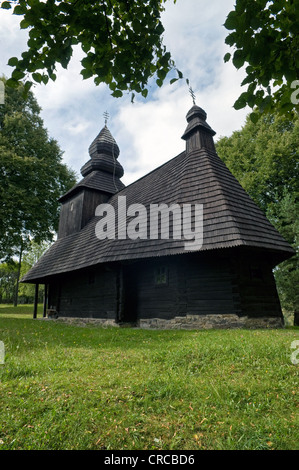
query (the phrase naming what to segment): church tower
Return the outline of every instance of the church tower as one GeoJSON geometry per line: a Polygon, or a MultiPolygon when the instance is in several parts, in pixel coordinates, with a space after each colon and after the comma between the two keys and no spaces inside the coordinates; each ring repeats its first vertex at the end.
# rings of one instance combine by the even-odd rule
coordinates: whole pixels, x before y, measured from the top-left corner
{"type": "Polygon", "coordinates": [[[104,127],[91,144],[89,150],[90,160],[81,168],[81,172],[83,179],[64,195],[60,198],[61,206],[60,220],[59,225],[58,238],[65,237],[82,229],[94,215],[96,207],[100,204],[107,202],[111,196],[125,187],[120,180],[124,173],[123,168],[117,159],[120,153],[118,145],[106,125],[104,127]]]}

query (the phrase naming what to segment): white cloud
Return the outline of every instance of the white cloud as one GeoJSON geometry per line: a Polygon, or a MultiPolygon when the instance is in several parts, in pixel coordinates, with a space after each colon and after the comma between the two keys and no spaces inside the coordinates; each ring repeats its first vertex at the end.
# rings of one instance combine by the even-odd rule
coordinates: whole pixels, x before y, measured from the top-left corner
{"type": "Polygon", "coordinates": [[[77,117],[76,118],[76,119],[67,123],[64,124],[63,129],[67,131],[69,134],[74,135],[82,134],[84,132],[88,129],[90,128],[90,122],[89,122],[85,120],[82,123],[82,120],[77,117]]]}
{"type": "MultiPolygon", "coordinates": [[[[17,56],[24,51],[24,46],[25,48],[28,36],[28,32],[19,28],[20,17],[14,16],[11,14],[11,10],[5,10],[1,9],[0,14],[0,32],[1,52],[0,63],[2,69],[7,63],[8,59],[12,56],[17,56]]],[[[12,70],[9,66],[7,70],[12,70]]]]}
{"type": "Polygon", "coordinates": [[[186,126],[185,115],[188,110],[188,97],[182,87],[166,86],[154,92],[153,100],[145,103],[137,103],[133,105],[128,104],[120,108],[118,116],[119,130],[116,137],[121,149],[120,142],[124,142],[126,150],[126,154],[121,150],[120,161],[124,161],[125,174],[123,179],[125,183],[131,182],[160,165],[184,150],[184,144],[180,138],[183,133],[186,126]]]}

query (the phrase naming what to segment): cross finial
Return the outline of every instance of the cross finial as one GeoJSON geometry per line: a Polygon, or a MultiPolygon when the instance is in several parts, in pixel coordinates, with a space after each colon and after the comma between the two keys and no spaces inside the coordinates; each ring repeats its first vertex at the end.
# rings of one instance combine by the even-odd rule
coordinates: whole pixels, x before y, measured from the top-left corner
{"type": "Polygon", "coordinates": [[[194,105],[196,104],[195,99],[196,97],[194,92],[191,86],[189,86],[189,92],[193,101],[193,105],[194,105]]]}
{"type": "Polygon", "coordinates": [[[103,114],[103,116],[105,120],[105,124],[106,126],[109,118],[109,114],[106,110],[103,114]]]}

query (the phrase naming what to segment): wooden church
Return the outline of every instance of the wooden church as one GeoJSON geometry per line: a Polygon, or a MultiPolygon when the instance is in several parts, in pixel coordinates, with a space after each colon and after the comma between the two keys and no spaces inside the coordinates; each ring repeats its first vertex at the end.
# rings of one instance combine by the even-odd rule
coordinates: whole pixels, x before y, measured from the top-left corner
{"type": "MultiPolygon", "coordinates": [[[[22,281],[38,285],[43,284],[46,292],[44,311],[55,312],[58,317],[96,319],[105,324],[118,325],[129,323],[142,327],[171,328],[280,327],[283,323],[283,317],[272,271],[275,266],[294,254],[294,250],[275,229],[230,172],[216,153],[213,138],[215,133],[207,123],[205,111],[194,104],[187,115],[187,126],[182,138],[186,141],[185,150],[169,161],[127,187],[122,183],[123,169],[118,160],[119,148],[106,125],[89,147],[90,159],[81,169],[83,179],[61,198],[61,209],[58,239],[25,276],[22,281]],[[100,239],[96,236],[96,227],[99,220],[95,208],[104,203],[114,207],[117,215],[119,196],[126,196],[126,205],[141,204],[147,209],[152,204],[203,205],[203,241],[197,250],[187,250],[184,238],[163,237],[160,220],[158,237],[120,237],[100,239]]],[[[126,229],[120,226],[120,217],[116,217],[115,225],[123,234],[126,229]]]]}

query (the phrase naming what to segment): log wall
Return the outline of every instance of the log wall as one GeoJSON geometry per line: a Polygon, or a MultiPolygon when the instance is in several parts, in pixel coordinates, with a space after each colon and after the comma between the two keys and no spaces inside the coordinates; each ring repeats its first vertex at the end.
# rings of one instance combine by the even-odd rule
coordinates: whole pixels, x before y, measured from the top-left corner
{"type": "Polygon", "coordinates": [[[160,257],[129,263],[106,265],[60,277],[60,281],[50,284],[49,306],[57,309],[60,316],[110,319],[122,322],[139,322],[143,320],[156,318],[167,320],[184,317],[193,318],[197,316],[228,316],[255,318],[283,318],[270,263],[267,257],[258,257],[251,253],[233,251],[221,252],[215,250],[215,253],[188,254],[176,256],[160,257]]]}

